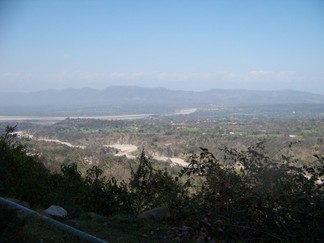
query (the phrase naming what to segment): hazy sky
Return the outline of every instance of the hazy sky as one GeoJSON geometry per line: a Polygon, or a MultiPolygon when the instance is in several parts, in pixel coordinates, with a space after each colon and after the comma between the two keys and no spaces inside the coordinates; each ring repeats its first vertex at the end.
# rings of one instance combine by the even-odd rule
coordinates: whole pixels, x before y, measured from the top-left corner
{"type": "Polygon", "coordinates": [[[211,88],[272,90],[277,89],[292,89],[324,94],[324,0],[146,0],[15,0],[0,0],[0,91],[31,91],[35,90],[89,87],[101,89],[111,85],[136,85],[144,87],[156,87],[161,86],[173,89],[192,90],[206,90],[211,88]]]}

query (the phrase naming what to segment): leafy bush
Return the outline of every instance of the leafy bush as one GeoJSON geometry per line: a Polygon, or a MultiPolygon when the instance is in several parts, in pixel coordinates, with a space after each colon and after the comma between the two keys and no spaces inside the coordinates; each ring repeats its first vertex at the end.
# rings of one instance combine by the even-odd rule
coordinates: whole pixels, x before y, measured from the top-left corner
{"type": "Polygon", "coordinates": [[[88,211],[95,212],[104,215],[110,215],[122,211],[127,212],[131,212],[132,208],[132,203],[128,190],[127,184],[123,182],[119,183],[113,178],[109,179],[100,176],[103,174],[101,169],[95,166],[88,169],[85,177],[82,177],[81,173],[78,171],[77,164],[73,163],[68,165],[62,164],[61,167],[62,174],[51,174],[51,188],[50,192],[47,196],[47,200],[48,204],[58,204],[66,208],[69,213],[75,216],[81,212],[88,211]]]}
{"type": "Polygon", "coordinates": [[[131,197],[128,192],[128,188],[125,182],[118,183],[114,178],[108,179],[101,177],[102,172],[99,168],[95,166],[89,169],[85,178],[80,173],[75,163],[61,165],[61,173],[50,173],[40,161],[37,157],[27,155],[23,146],[17,142],[13,134],[15,127],[7,127],[5,134],[0,137],[0,196],[12,197],[29,202],[33,205],[48,207],[52,204],[57,204],[66,208],[70,214],[75,215],[83,211],[93,211],[101,214],[108,215],[121,211],[130,212],[133,210],[131,197]]]}
{"type": "Polygon", "coordinates": [[[139,161],[139,165],[136,171],[132,171],[131,174],[132,176],[129,184],[134,198],[134,207],[137,212],[144,210],[162,206],[168,206],[172,208],[178,207],[181,202],[185,196],[186,192],[177,178],[173,178],[169,175],[167,171],[157,170],[153,168],[150,160],[146,156],[144,151],[142,151],[139,161]]]}
{"type": "Polygon", "coordinates": [[[27,155],[23,146],[16,142],[15,137],[12,132],[14,131],[15,127],[7,127],[5,134],[0,137],[0,195],[11,197],[15,197],[21,200],[30,202],[32,204],[41,204],[44,196],[47,192],[47,178],[49,173],[45,167],[37,157],[27,155]]]}
{"type": "Polygon", "coordinates": [[[80,172],[79,172],[75,163],[73,163],[68,165],[62,164],[61,169],[62,174],[52,173],[49,177],[49,191],[46,196],[46,200],[47,206],[54,204],[59,205],[65,208],[70,214],[75,215],[82,210],[84,205],[83,201],[85,189],[84,179],[82,177],[80,172]]]}
{"type": "Polygon", "coordinates": [[[306,172],[311,173],[310,169],[291,166],[288,161],[274,161],[268,157],[264,151],[263,141],[254,146],[249,147],[247,151],[240,151],[226,148],[222,149],[223,156],[219,159],[203,148],[201,155],[192,155],[190,165],[181,172],[182,176],[188,175],[190,180],[200,178],[203,182],[200,188],[196,192],[187,208],[187,224],[195,230],[191,233],[201,240],[220,239],[225,240],[274,241],[318,241],[324,237],[323,208],[324,204],[323,187],[314,183],[317,178],[317,174],[313,173],[309,180],[305,176],[306,172]],[[242,165],[241,169],[237,169],[233,164],[238,162],[242,165]]]}
{"type": "Polygon", "coordinates": [[[123,181],[119,184],[113,176],[110,180],[101,176],[103,172],[100,168],[94,166],[87,170],[87,175],[85,179],[85,186],[86,184],[85,192],[84,205],[88,210],[92,211],[97,212],[104,215],[110,215],[121,211],[130,213],[132,210],[132,199],[129,193],[127,184],[123,181]]]}

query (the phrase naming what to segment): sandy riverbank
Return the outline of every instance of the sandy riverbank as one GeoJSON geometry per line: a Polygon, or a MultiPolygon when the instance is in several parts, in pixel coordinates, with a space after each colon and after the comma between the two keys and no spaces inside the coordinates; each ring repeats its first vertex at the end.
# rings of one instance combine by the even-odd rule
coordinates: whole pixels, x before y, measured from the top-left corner
{"type": "MultiPolygon", "coordinates": [[[[108,145],[104,145],[103,147],[109,147],[117,149],[119,151],[114,155],[117,156],[125,156],[129,159],[136,159],[136,157],[133,153],[137,151],[138,147],[132,144],[112,144],[108,145]]],[[[77,148],[84,149],[87,147],[83,145],[74,145],[68,142],[62,141],[57,139],[53,139],[41,137],[35,137],[31,134],[25,131],[19,131],[14,133],[15,134],[19,137],[23,137],[36,140],[36,141],[40,141],[49,142],[60,144],[73,148],[77,148]]],[[[186,162],[182,159],[177,157],[169,157],[153,154],[152,158],[156,160],[166,162],[170,162],[175,165],[186,166],[188,165],[188,162],[186,162]]]]}
{"type": "MultiPolygon", "coordinates": [[[[104,145],[104,147],[109,147],[116,148],[118,151],[119,149],[118,153],[115,154],[115,156],[125,156],[130,159],[134,159],[137,157],[132,154],[138,150],[137,146],[130,144],[113,144],[111,145],[104,145]]],[[[182,166],[186,166],[190,163],[185,162],[183,159],[175,157],[167,157],[163,156],[153,155],[152,158],[156,160],[166,162],[171,161],[172,164],[176,164],[182,166]]]]}

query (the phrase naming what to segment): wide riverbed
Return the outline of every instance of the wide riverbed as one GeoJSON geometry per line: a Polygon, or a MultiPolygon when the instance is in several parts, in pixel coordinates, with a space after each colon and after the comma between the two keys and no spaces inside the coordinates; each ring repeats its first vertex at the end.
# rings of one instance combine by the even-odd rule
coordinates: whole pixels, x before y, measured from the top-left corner
{"type": "MultiPolygon", "coordinates": [[[[149,117],[156,114],[127,114],[125,115],[119,115],[97,116],[74,116],[70,117],[62,116],[0,116],[0,122],[28,122],[41,123],[50,124],[58,122],[64,120],[68,118],[73,119],[90,119],[111,120],[124,120],[141,119],[149,117]]],[[[187,108],[189,109],[184,109],[178,110],[170,114],[163,114],[166,115],[187,115],[195,112],[198,110],[195,108],[187,108]]]]}
{"type": "Polygon", "coordinates": [[[130,115],[122,115],[100,116],[85,116],[65,117],[61,116],[53,117],[31,116],[0,116],[0,122],[26,122],[43,125],[51,125],[64,120],[68,118],[73,119],[87,119],[108,120],[128,120],[143,119],[151,116],[153,114],[134,114],[130,115]]]}

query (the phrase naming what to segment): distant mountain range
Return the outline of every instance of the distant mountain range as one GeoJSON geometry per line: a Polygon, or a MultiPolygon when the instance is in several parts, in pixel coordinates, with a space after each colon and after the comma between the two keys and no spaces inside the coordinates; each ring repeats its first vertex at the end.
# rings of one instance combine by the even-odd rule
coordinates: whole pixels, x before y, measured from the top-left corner
{"type": "Polygon", "coordinates": [[[124,105],[131,104],[156,104],[193,105],[213,104],[225,106],[239,106],[262,105],[285,104],[324,104],[324,95],[314,94],[305,92],[289,90],[271,91],[241,90],[227,90],[215,89],[199,92],[189,91],[171,90],[164,88],[146,88],[131,86],[112,86],[102,90],[98,90],[87,88],[78,89],[48,90],[28,93],[16,92],[8,93],[0,92],[0,106],[45,106],[49,105],[52,106],[77,105],[81,106],[85,105],[90,106],[116,104],[124,105]]]}

